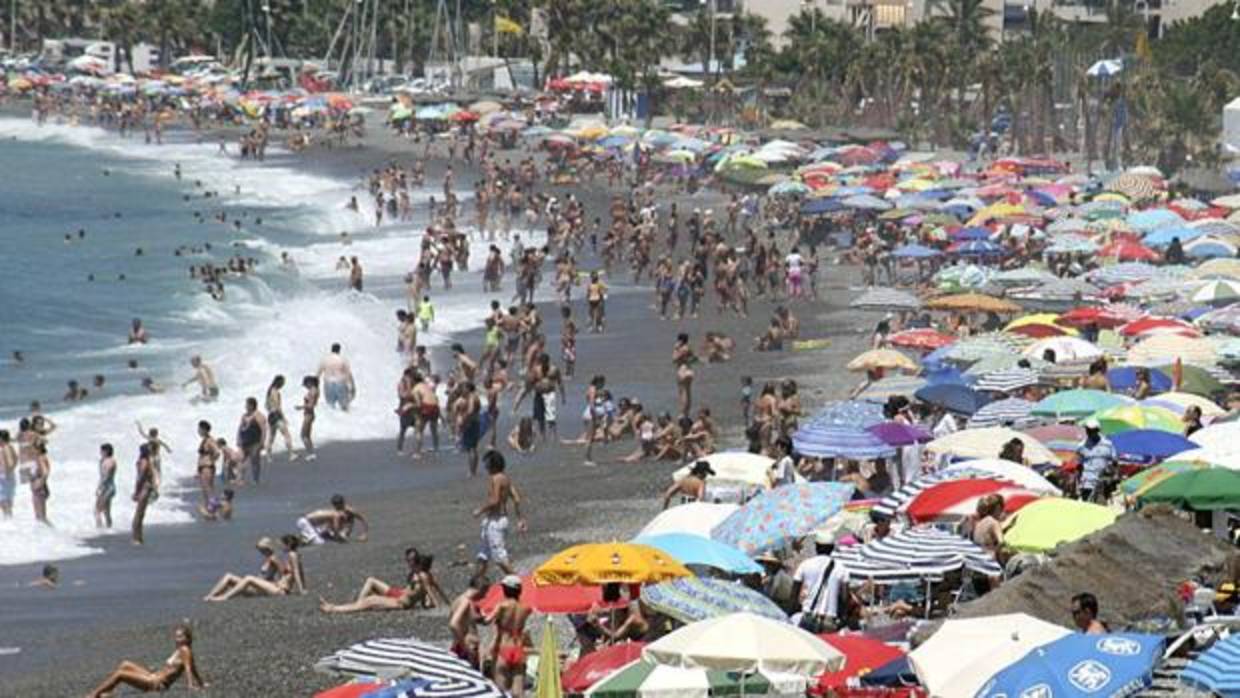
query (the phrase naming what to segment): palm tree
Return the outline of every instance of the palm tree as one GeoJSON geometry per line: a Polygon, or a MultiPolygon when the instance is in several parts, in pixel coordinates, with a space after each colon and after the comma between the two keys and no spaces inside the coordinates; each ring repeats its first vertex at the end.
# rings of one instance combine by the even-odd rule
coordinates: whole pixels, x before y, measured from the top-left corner
{"type": "Polygon", "coordinates": [[[932,20],[942,24],[950,37],[953,50],[953,72],[956,84],[958,109],[963,112],[966,91],[978,60],[994,43],[986,23],[995,14],[994,10],[986,6],[985,0],[931,0],[931,11],[936,13],[932,20]]]}

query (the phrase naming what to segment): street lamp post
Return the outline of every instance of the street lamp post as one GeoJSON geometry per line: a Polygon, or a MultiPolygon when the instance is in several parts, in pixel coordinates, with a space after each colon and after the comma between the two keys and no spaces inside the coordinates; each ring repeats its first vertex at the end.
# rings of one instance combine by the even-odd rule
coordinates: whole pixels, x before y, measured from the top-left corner
{"type": "Polygon", "coordinates": [[[716,50],[716,6],[717,0],[700,0],[701,4],[707,7],[709,14],[710,27],[709,54],[708,64],[706,67],[706,72],[710,73],[713,77],[716,71],[714,69],[716,58],[715,54],[716,50]]]}
{"type": "Polygon", "coordinates": [[[811,35],[816,34],[816,19],[815,4],[814,0],[802,0],[801,5],[802,12],[807,12],[809,14],[811,29],[811,35]]]}
{"type": "Polygon", "coordinates": [[[265,40],[266,46],[265,48],[268,58],[272,58],[271,37],[271,8],[269,3],[264,3],[261,8],[265,18],[265,40]]]}

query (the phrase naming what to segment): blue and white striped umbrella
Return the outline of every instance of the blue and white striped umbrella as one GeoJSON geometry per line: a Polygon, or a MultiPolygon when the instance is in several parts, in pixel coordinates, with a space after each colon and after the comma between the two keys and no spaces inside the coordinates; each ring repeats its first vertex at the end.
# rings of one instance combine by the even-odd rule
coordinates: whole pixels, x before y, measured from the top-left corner
{"type": "Polygon", "coordinates": [[[895,374],[883,378],[870,384],[858,394],[857,398],[868,402],[883,403],[893,396],[902,396],[909,397],[928,383],[925,378],[900,374],[895,374]]]}
{"type": "Polygon", "coordinates": [[[919,527],[906,530],[861,546],[853,546],[837,549],[832,557],[849,571],[851,577],[891,582],[938,578],[963,568],[988,576],[997,577],[1002,575],[1002,569],[991,555],[975,543],[955,534],[929,527],[919,527]]]}
{"type": "Polygon", "coordinates": [[[975,384],[975,388],[979,390],[1007,393],[1017,390],[1038,385],[1041,381],[1038,372],[1030,368],[1015,366],[1014,367],[986,373],[981,375],[975,384]]]}
{"type": "Polygon", "coordinates": [[[895,455],[897,450],[860,426],[834,424],[827,422],[812,421],[801,426],[792,436],[794,450],[801,455],[819,458],[843,458],[861,460],[891,457],[895,455]]]}
{"type": "Polygon", "coordinates": [[[968,422],[968,428],[979,428],[997,426],[1024,426],[1037,420],[1030,413],[1034,403],[1020,398],[1010,398],[986,404],[971,416],[968,422]]]}
{"type": "Polygon", "coordinates": [[[1199,656],[1186,667],[1180,677],[1181,682],[1210,691],[1225,698],[1240,698],[1240,634],[1234,634],[1226,639],[1220,641],[1199,656]]]}
{"type": "Polygon", "coordinates": [[[993,473],[980,470],[972,470],[965,468],[956,468],[949,472],[939,472],[926,475],[905,485],[883,498],[873,507],[873,511],[893,518],[900,511],[913,499],[924,490],[930,487],[943,482],[975,477],[994,477],[993,473]]]}
{"type": "Polygon", "coordinates": [[[1157,275],[1157,268],[1149,264],[1132,262],[1117,264],[1100,268],[1088,275],[1089,280],[1095,283],[1107,286],[1123,283],[1149,280],[1157,275]]]}
{"type": "Polygon", "coordinates": [[[504,694],[490,681],[466,662],[445,649],[411,639],[389,638],[364,641],[338,651],[318,661],[314,669],[325,673],[364,676],[405,676],[423,679],[430,683],[418,690],[418,695],[427,698],[503,698],[504,694]]]}

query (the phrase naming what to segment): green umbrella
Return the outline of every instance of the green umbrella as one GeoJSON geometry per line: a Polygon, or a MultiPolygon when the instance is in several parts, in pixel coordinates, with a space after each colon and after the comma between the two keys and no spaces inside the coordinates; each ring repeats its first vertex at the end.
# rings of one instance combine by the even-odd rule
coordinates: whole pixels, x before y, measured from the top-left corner
{"type": "Polygon", "coordinates": [[[1213,467],[1208,463],[1192,461],[1173,461],[1164,462],[1140,471],[1124,480],[1120,484],[1121,491],[1127,495],[1139,495],[1173,476],[1186,471],[1203,469],[1213,467]]]}
{"type": "Polygon", "coordinates": [[[1057,418],[1072,417],[1084,417],[1106,409],[1129,404],[1131,400],[1122,396],[1097,390],[1087,389],[1075,389],[1054,393],[1035,404],[1030,413],[1036,416],[1057,418]]]}
{"type": "MultiPolygon", "coordinates": [[[[1199,366],[1184,363],[1182,367],[1182,377],[1179,391],[1208,397],[1225,390],[1221,382],[1207,370],[1199,366]]],[[[1169,376],[1174,375],[1174,364],[1167,364],[1156,368],[1169,376]]]]}
{"type": "Polygon", "coordinates": [[[1215,468],[1191,470],[1174,475],[1153,486],[1138,498],[1143,503],[1167,503],[1194,510],[1223,510],[1240,508],[1240,473],[1229,469],[1215,468]]]}
{"type": "Polygon", "coordinates": [[[1104,434],[1109,435],[1137,429],[1156,430],[1179,434],[1183,429],[1183,424],[1179,416],[1166,408],[1129,404],[1102,410],[1092,415],[1099,423],[1104,434]]]}
{"type": "Polygon", "coordinates": [[[743,674],[735,672],[697,668],[682,668],[638,660],[619,670],[592,686],[585,694],[586,698],[704,698],[720,696],[775,695],[799,695],[805,692],[806,682],[804,678],[785,674],[770,675],[760,672],[743,674]]]}
{"type": "Polygon", "coordinates": [[[540,650],[535,698],[562,698],[563,693],[559,668],[558,647],[554,628],[549,615],[545,623],[540,650]]]}

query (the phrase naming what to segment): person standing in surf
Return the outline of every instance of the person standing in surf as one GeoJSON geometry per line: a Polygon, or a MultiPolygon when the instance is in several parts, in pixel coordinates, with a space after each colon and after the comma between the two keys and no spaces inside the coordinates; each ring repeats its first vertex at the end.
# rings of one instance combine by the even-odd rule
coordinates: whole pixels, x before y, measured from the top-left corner
{"type": "Polygon", "coordinates": [[[258,404],[255,397],[247,397],[245,403],[245,411],[240,420],[238,428],[237,442],[244,455],[244,459],[248,462],[252,479],[255,485],[260,484],[261,476],[262,456],[265,444],[268,440],[268,422],[264,415],[258,410],[258,404]]]}
{"type": "Polygon", "coordinates": [[[347,412],[349,405],[356,397],[356,387],[349,363],[341,354],[341,344],[333,343],[327,356],[322,359],[318,372],[318,378],[322,383],[325,398],[328,405],[347,412]]]}
{"type": "Polygon", "coordinates": [[[139,448],[139,455],[136,465],[135,491],[132,498],[135,504],[131,528],[132,532],[132,541],[134,545],[144,545],[144,521],[147,508],[154,496],[156,484],[155,470],[151,460],[149,443],[142,443],[139,448]]]}
{"type": "Polygon", "coordinates": [[[200,443],[198,450],[197,474],[204,507],[208,505],[214,493],[214,482],[217,470],[217,463],[221,455],[221,450],[211,434],[211,424],[204,419],[198,422],[197,432],[200,437],[200,443]]]}
{"type": "Polygon", "coordinates": [[[277,432],[281,434],[285,443],[289,461],[291,462],[297,459],[287,421],[283,413],[281,391],[285,384],[285,377],[281,375],[276,375],[266,392],[265,401],[268,428],[267,433],[266,450],[269,458],[274,456],[274,441],[277,432]]]}
{"type": "Polygon", "coordinates": [[[6,430],[0,430],[0,512],[6,520],[12,517],[12,504],[15,495],[18,475],[17,470],[18,454],[11,442],[10,433],[6,430]]]}
{"type": "Polygon", "coordinates": [[[194,370],[194,375],[182,385],[186,387],[193,383],[199,383],[201,394],[190,400],[192,404],[213,402],[218,398],[220,393],[213,370],[203,361],[201,355],[193,355],[190,360],[191,366],[194,370]]]}
{"type": "Polygon", "coordinates": [[[304,376],[302,385],[305,390],[302,404],[299,408],[303,415],[300,433],[304,451],[304,459],[308,461],[314,460],[317,456],[314,450],[312,431],[315,418],[315,412],[319,398],[319,379],[315,376],[304,376]]]}
{"type": "Polygon", "coordinates": [[[114,456],[113,446],[109,443],[105,443],[100,446],[99,479],[96,492],[95,521],[98,529],[111,529],[113,524],[111,509],[112,502],[116,493],[115,478],[117,466],[114,456]]]}

